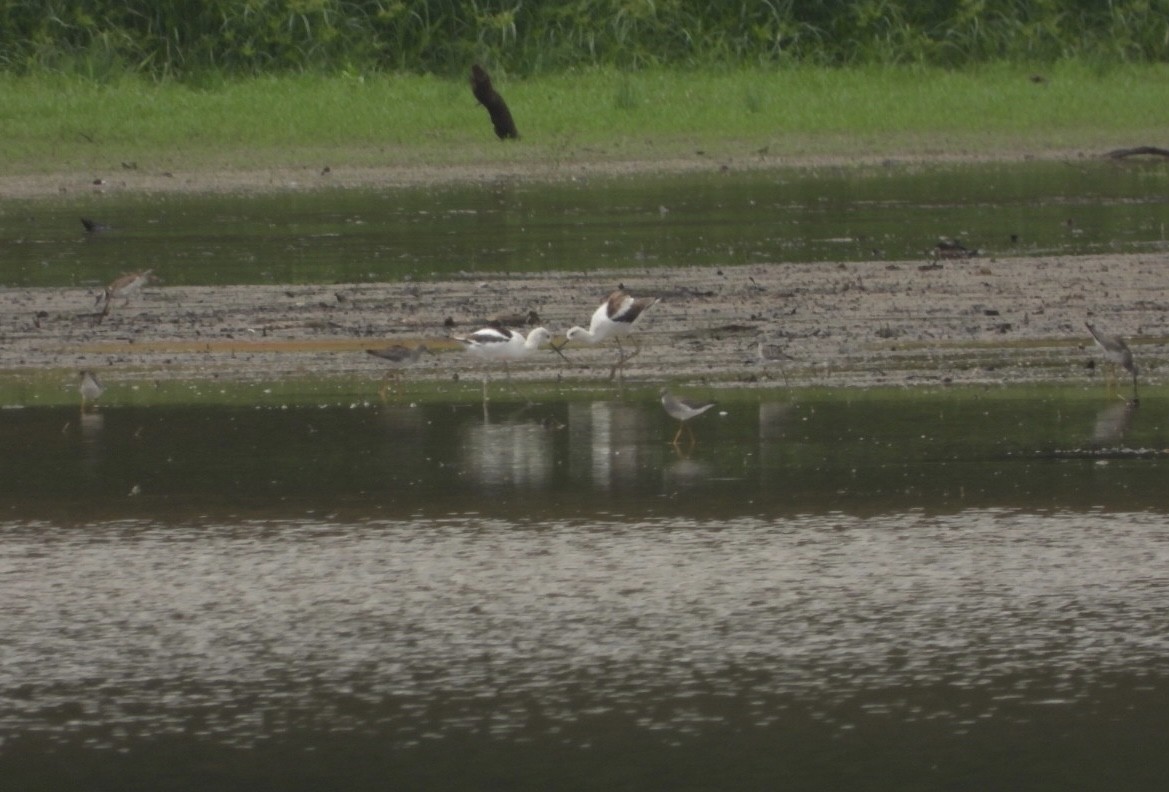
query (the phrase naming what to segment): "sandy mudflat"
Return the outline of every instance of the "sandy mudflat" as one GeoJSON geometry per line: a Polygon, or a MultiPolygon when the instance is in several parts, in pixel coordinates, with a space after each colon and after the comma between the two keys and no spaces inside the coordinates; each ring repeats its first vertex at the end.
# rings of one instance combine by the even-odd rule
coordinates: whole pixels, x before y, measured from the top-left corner
{"type": "MultiPolygon", "coordinates": [[[[1157,382],[1169,331],[1168,253],[1130,255],[987,258],[834,264],[779,261],[742,267],[607,271],[524,276],[479,276],[435,282],[301,286],[169,287],[164,280],[114,304],[113,312],[100,323],[94,317],[95,290],[73,288],[0,290],[0,371],[94,369],[122,379],[277,379],[289,376],[380,377],[384,366],[362,350],[392,343],[428,343],[440,353],[412,368],[411,377],[439,379],[479,376],[480,370],[449,336],[474,330],[490,317],[535,314],[560,338],[573,324],[585,324],[603,297],[620,282],[634,294],[660,297],[636,332],[644,351],[627,365],[629,380],[761,385],[888,386],[976,383],[1079,382],[1102,376],[1088,365],[1097,357],[1084,327],[1085,319],[1130,339],[1146,381],[1157,382]],[[762,366],[754,358],[759,338],[786,345],[787,362],[762,366]]],[[[383,186],[506,178],[557,179],[649,171],[699,171],[723,166],[698,158],[682,162],[585,163],[527,168],[370,169],[324,173],[310,168],[222,174],[116,174],[98,184],[76,174],[0,178],[0,198],[48,198],[81,190],[198,192],[309,189],[325,186],[383,186]]],[[[565,360],[546,350],[512,371],[515,377],[605,382],[617,352],[606,347],[568,346],[565,360]]],[[[1069,159],[1100,155],[1052,151],[1045,157],[1069,159]]],[[[1035,157],[1007,151],[999,161],[1035,157]]],[[[816,161],[773,163],[787,165],[834,164],[816,161]]]]}
{"type": "MultiPolygon", "coordinates": [[[[585,324],[602,297],[620,281],[631,293],[661,297],[639,326],[642,353],[628,363],[627,377],[635,382],[723,383],[740,387],[783,385],[866,386],[921,386],[970,383],[1088,382],[1103,375],[1087,366],[1096,357],[1083,321],[1128,336],[1148,381],[1156,382],[1166,350],[1169,294],[1165,291],[1167,255],[1143,255],[1011,258],[833,264],[786,262],[726,268],[630,269],[620,272],[484,277],[429,282],[314,286],[178,287],[156,284],[115,303],[112,313],[98,324],[93,315],[96,291],[73,288],[3,290],[0,294],[0,369],[12,372],[90,367],[116,379],[278,379],[289,376],[380,377],[384,367],[362,350],[382,344],[428,342],[439,352],[412,369],[409,376],[432,379],[477,377],[481,369],[448,338],[451,333],[472,331],[490,317],[534,312],[560,339],[572,324],[585,324]],[[754,359],[757,338],[784,343],[791,361],[763,367],[754,359]]],[[[606,380],[616,351],[607,343],[603,348],[569,345],[566,362],[547,349],[512,371],[515,377],[597,383],[606,380]]]]}

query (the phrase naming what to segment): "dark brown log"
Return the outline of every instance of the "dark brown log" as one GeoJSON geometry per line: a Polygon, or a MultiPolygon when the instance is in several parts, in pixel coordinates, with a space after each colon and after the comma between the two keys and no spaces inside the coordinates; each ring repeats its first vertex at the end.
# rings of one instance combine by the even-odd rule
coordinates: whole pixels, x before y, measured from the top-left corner
{"type": "Polygon", "coordinates": [[[478,63],[471,67],[471,76],[470,80],[472,92],[478,102],[488,110],[496,135],[501,139],[519,139],[519,134],[514,121],[507,105],[502,97],[494,88],[487,72],[478,63]]]}

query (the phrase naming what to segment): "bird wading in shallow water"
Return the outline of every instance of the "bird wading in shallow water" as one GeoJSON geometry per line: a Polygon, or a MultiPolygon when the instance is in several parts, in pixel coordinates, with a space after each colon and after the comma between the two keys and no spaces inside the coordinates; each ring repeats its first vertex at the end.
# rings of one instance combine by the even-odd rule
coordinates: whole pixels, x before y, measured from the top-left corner
{"type": "Polygon", "coordinates": [[[104,391],[104,387],[97,376],[89,370],[80,371],[79,387],[79,391],[81,402],[81,410],[84,414],[88,405],[94,405],[104,391]]]}
{"type": "Polygon", "coordinates": [[[386,400],[387,387],[392,379],[395,383],[400,378],[402,369],[417,362],[423,354],[433,354],[430,349],[423,344],[419,344],[413,348],[401,345],[393,345],[388,347],[366,350],[367,354],[385,361],[390,364],[390,368],[383,377],[382,385],[379,390],[379,395],[382,401],[386,400]]]}
{"type": "Polygon", "coordinates": [[[598,344],[612,337],[616,340],[619,351],[619,358],[610,370],[610,381],[620,372],[622,378],[625,363],[638,355],[641,351],[640,343],[635,340],[635,351],[626,354],[622,346],[621,339],[631,334],[635,323],[647,310],[658,302],[658,297],[634,298],[622,289],[618,289],[610,294],[592,315],[588,329],[576,325],[566,333],[566,343],[579,340],[592,344],[598,344]]]}
{"type": "Polygon", "coordinates": [[[683,429],[689,433],[691,447],[695,442],[695,438],[689,422],[715,406],[716,402],[700,402],[680,398],[670,393],[666,387],[660,390],[661,404],[669,416],[679,421],[679,427],[671,443],[677,448],[683,429]]]}
{"type": "MultiPolygon", "coordinates": [[[[552,340],[552,335],[546,328],[538,327],[530,331],[526,338],[522,333],[499,326],[487,327],[465,336],[453,336],[470,354],[486,360],[503,362],[506,377],[510,380],[509,363],[528,356],[552,340]]],[[[487,381],[485,377],[483,384],[484,401],[487,401],[487,381]]]]}
{"type": "Polygon", "coordinates": [[[1091,323],[1085,322],[1086,327],[1092,336],[1097,346],[1102,350],[1105,360],[1109,366],[1109,388],[1115,388],[1117,380],[1117,367],[1122,368],[1131,374],[1132,382],[1132,399],[1133,403],[1138,403],[1137,382],[1138,370],[1134,362],[1133,355],[1126,342],[1120,337],[1102,333],[1091,323]]]}

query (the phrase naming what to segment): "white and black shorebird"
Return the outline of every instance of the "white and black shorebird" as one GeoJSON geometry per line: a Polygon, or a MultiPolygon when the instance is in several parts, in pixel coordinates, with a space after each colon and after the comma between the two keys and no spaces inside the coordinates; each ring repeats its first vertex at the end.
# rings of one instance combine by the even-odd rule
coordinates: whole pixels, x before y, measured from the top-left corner
{"type": "Polygon", "coordinates": [[[1094,339],[1096,344],[1103,352],[1105,361],[1109,364],[1109,371],[1110,387],[1114,387],[1117,379],[1117,367],[1122,368],[1131,374],[1132,382],[1132,399],[1135,403],[1138,399],[1137,390],[1137,382],[1138,370],[1134,362],[1133,354],[1124,339],[1118,336],[1110,335],[1101,332],[1091,323],[1085,322],[1086,327],[1094,339]]]}
{"type": "MultiPolygon", "coordinates": [[[[488,326],[468,335],[457,335],[452,338],[461,344],[470,354],[485,360],[502,362],[506,375],[510,381],[509,363],[527,357],[552,340],[552,334],[545,327],[537,327],[530,331],[526,337],[522,333],[500,326],[488,326]]],[[[484,383],[484,401],[486,401],[486,377],[484,383]]]]}
{"type": "Polygon", "coordinates": [[[104,391],[104,387],[98,377],[91,371],[85,370],[80,372],[79,379],[79,391],[81,402],[81,410],[84,414],[88,405],[92,405],[100,398],[104,391]]]}
{"type": "Polygon", "coordinates": [[[635,322],[651,307],[659,301],[657,297],[634,298],[622,289],[618,289],[610,294],[595,311],[590,320],[589,327],[574,326],[567,331],[566,342],[581,341],[592,344],[598,344],[610,338],[615,338],[619,351],[619,356],[610,373],[610,380],[623,371],[624,364],[640,353],[640,343],[635,341],[636,350],[626,355],[621,343],[622,338],[631,334],[635,322]]]}
{"type": "Polygon", "coordinates": [[[716,406],[716,402],[701,402],[680,398],[670,393],[668,389],[663,387],[660,392],[661,402],[664,409],[669,416],[679,421],[679,428],[672,441],[672,445],[677,446],[684,429],[689,433],[691,446],[696,440],[688,422],[716,406]]]}
{"type": "Polygon", "coordinates": [[[423,354],[434,354],[425,344],[419,344],[413,347],[396,344],[381,348],[370,348],[366,350],[367,354],[378,358],[388,363],[390,367],[383,377],[383,381],[378,394],[384,402],[386,398],[387,386],[391,380],[396,381],[400,378],[402,369],[416,363],[423,354]]]}

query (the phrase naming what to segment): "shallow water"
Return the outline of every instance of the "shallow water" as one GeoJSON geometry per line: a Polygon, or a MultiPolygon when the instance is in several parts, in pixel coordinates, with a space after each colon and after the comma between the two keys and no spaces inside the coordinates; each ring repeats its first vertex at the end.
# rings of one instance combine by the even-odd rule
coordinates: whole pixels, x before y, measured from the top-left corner
{"type": "Polygon", "coordinates": [[[75,409],[0,410],[0,434],[10,449],[0,463],[0,767],[14,788],[116,789],[610,789],[905,788],[1142,789],[1164,777],[1169,673],[1169,497],[1164,490],[1167,415],[1157,404],[1118,410],[1104,395],[1018,399],[949,393],[893,398],[732,399],[694,423],[695,443],[670,446],[675,428],[649,393],[619,399],[483,405],[108,408],[81,420],[75,409]]]}
{"type": "Polygon", "coordinates": [[[952,237],[994,256],[1166,251],[1165,209],[1169,199],[1169,171],[1158,163],[1083,162],[797,170],[593,179],[547,184],[511,181],[436,188],[318,191],[247,196],[93,194],[49,202],[0,202],[0,286],[101,286],[123,272],[153,267],[166,285],[395,281],[480,273],[734,265],[796,261],[924,260],[940,237],[952,237]],[[78,220],[81,216],[99,219],[112,229],[87,235],[78,220]]]}
{"type": "MultiPolygon", "coordinates": [[[[648,391],[622,397],[519,403],[368,404],[362,394],[324,404],[110,407],[83,416],[74,408],[0,409],[0,778],[13,789],[774,789],[1150,789],[1169,774],[1163,739],[1169,725],[1167,412],[1155,399],[1135,409],[1102,393],[909,393],[897,398],[729,393],[694,425],[695,444],[670,445],[676,428],[648,391]]],[[[942,234],[999,255],[1165,250],[1166,173],[1162,167],[1086,163],[669,177],[267,196],[90,196],[0,205],[3,286],[101,284],[124,270],[155,266],[167,285],[424,279],[437,274],[923,257],[942,234]],[[96,216],[114,228],[95,237],[82,232],[77,216],[96,216]]]]}

